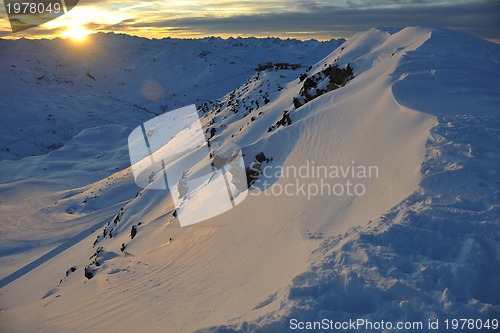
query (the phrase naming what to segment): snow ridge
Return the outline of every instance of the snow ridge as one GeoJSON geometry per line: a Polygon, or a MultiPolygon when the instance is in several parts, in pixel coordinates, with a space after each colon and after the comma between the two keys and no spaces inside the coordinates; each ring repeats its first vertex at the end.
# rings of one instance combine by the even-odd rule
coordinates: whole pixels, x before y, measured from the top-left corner
{"type": "MultiPolygon", "coordinates": [[[[437,122],[426,145],[426,155],[421,170],[423,177],[416,192],[366,227],[354,228],[343,234],[327,238],[313,253],[308,271],[295,277],[278,309],[249,322],[200,330],[197,332],[266,332],[289,331],[289,322],[292,318],[304,321],[320,321],[325,318],[341,321],[362,318],[375,322],[383,320],[392,322],[442,320],[449,318],[475,318],[489,320],[500,316],[500,293],[497,287],[500,283],[500,212],[498,187],[499,171],[497,166],[500,156],[500,119],[495,106],[498,102],[500,46],[476,38],[441,29],[433,29],[431,37],[420,47],[405,54],[400,64],[392,76],[402,78],[393,85],[394,96],[401,103],[421,111],[437,115],[437,122]]],[[[368,328],[361,332],[372,332],[368,328]]]]}

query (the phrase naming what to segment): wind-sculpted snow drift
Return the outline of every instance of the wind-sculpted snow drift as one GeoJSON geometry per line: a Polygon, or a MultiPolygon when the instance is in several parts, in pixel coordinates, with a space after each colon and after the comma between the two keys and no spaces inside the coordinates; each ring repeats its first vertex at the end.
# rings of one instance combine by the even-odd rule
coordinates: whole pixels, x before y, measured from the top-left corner
{"type": "MultiPolygon", "coordinates": [[[[243,149],[247,165],[254,163],[261,169],[288,170],[301,166],[376,167],[376,177],[351,177],[367,190],[361,195],[304,195],[299,191],[277,195],[277,189],[292,189],[299,184],[310,190],[321,181],[341,182],[345,179],[319,179],[315,177],[269,177],[261,173],[242,204],[219,216],[184,229],[179,226],[171,199],[166,191],[140,190],[134,185],[130,170],[121,166],[117,173],[73,191],[66,189],[61,204],[38,214],[48,214],[70,206],[81,219],[114,209],[114,214],[91,235],[0,289],[2,308],[0,323],[13,332],[82,332],[97,328],[107,332],[289,332],[289,320],[314,321],[326,318],[341,321],[360,318],[389,321],[423,321],[445,317],[498,318],[500,302],[497,286],[500,282],[500,243],[498,195],[499,121],[496,108],[499,103],[500,46],[473,37],[446,30],[411,27],[401,30],[375,29],[358,34],[308,70],[267,70],[257,73],[222,99],[205,103],[199,109],[207,136],[214,146],[234,142],[243,149]],[[352,69],[352,74],[333,90],[326,89],[332,80],[325,68],[352,69]],[[307,78],[313,78],[322,93],[296,105],[307,78]],[[117,189],[121,195],[130,194],[129,200],[113,200],[106,194],[117,189]],[[82,203],[85,196],[93,203],[94,211],[82,203]]],[[[8,181],[19,181],[19,174],[12,172],[2,178],[4,191],[12,191],[8,181]]],[[[20,160],[18,169],[29,175],[29,161],[20,160]]],[[[124,161],[114,145],[115,154],[107,154],[109,160],[124,161]]],[[[52,173],[53,179],[65,179],[61,171],[52,173]]],[[[43,158],[40,163],[51,163],[57,156],[43,158]]]]}

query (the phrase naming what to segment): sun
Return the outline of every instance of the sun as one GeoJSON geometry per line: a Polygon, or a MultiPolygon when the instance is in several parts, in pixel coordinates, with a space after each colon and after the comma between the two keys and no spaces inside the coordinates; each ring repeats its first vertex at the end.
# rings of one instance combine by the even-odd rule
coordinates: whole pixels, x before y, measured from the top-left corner
{"type": "Polygon", "coordinates": [[[63,33],[63,37],[69,38],[73,40],[73,41],[80,42],[84,41],[91,32],[83,27],[81,26],[72,26],[63,33]]]}

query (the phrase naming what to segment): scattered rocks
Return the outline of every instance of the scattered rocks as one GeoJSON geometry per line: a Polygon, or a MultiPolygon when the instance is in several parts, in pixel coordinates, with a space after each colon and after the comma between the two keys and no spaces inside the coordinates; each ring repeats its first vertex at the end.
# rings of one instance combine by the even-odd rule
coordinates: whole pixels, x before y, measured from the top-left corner
{"type": "Polygon", "coordinates": [[[349,63],[344,69],[338,68],[340,67],[336,64],[327,67],[320,72],[310,77],[304,74],[299,77],[300,81],[304,81],[303,86],[298,96],[293,98],[293,103],[296,109],[312,100],[326,93],[334,90],[345,85],[350,80],[354,77],[353,70],[349,63]]]}
{"type": "Polygon", "coordinates": [[[90,280],[91,279],[94,277],[94,270],[88,265],[86,266],[85,267],[84,274],[86,278],[90,280]]]}
{"type": "Polygon", "coordinates": [[[131,227],[131,231],[130,235],[131,239],[134,239],[135,235],[136,237],[137,231],[137,227],[138,226],[134,225],[131,227]]]}
{"type": "Polygon", "coordinates": [[[272,159],[265,156],[265,155],[262,151],[255,156],[255,160],[250,164],[250,166],[245,169],[246,173],[247,183],[248,188],[252,186],[259,178],[261,174],[261,167],[262,163],[266,162],[268,163],[273,160],[272,159]]]}
{"type": "Polygon", "coordinates": [[[277,121],[275,125],[271,126],[268,130],[268,132],[269,132],[282,126],[284,127],[288,126],[292,124],[292,121],[289,115],[289,111],[285,110],[281,119],[277,121]]]}
{"type": "Polygon", "coordinates": [[[68,277],[69,275],[77,270],[77,267],[74,266],[72,267],[66,271],[66,272],[65,276],[68,277]]]}

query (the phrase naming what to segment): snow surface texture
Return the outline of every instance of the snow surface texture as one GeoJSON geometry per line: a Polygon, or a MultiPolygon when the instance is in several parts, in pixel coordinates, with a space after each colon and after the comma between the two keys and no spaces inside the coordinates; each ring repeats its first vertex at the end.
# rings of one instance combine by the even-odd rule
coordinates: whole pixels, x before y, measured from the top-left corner
{"type": "MultiPolygon", "coordinates": [[[[138,189],[127,166],[123,125],[103,126],[80,133],[63,148],[43,156],[1,162],[2,215],[19,224],[30,237],[2,222],[10,236],[6,240],[37,242],[37,236],[29,230],[39,222],[39,238],[51,239],[50,230],[62,233],[54,220],[65,226],[75,225],[96,226],[92,235],[82,232],[30,266],[9,266],[9,274],[0,284],[0,326],[14,332],[80,332],[96,329],[107,332],[289,332],[288,319],[313,320],[328,318],[343,320],[362,318],[390,321],[454,317],[490,318],[499,317],[500,251],[498,172],[500,126],[498,117],[500,46],[449,30],[410,28],[401,30],[375,29],[356,35],[317,64],[301,72],[291,70],[265,71],[252,75],[246,82],[219,100],[212,100],[199,107],[211,143],[223,145],[231,140],[242,147],[248,164],[263,152],[268,160],[261,164],[271,166],[299,166],[310,160],[319,165],[377,165],[380,177],[364,180],[366,195],[357,197],[251,195],[269,187],[260,178],[252,187],[249,197],[232,211],[188,228],[179,228],[169,193],[138,189]],[[321,72],[332,65],[344,69],[349,63],[355,76],[343,86],[322,94],[296,109],[293,101],[303,92],[305,78],[320,78],[314,92],[329,86],[321,72]],[[95,147],[90,144],[96,136],[106,140],[95,147]]],[[[270,179],[274,185],[286,185],[291,179],[270,179]]],[[[9,258],[22,260],[22,254],[12,254],[9,258]]],[[[65,235],[75,235],[75,227],[65,235]]]]}
{"type": "Polygon", "coordinates": [[[498,114],[500,82],[499,78],[500,46],[472,37],[445,30],[428,30],[428,39],[413,52],[403,48],[421,34],[421,29],[408,28],[387,38],[378,30],[355,36],[344,45],[346,51],[368,44],[363,39],[373,33],[383,40],[375,49],[394,50],[392,57],[401,56],[397,69],[388,75],[398,80],[391,86],[395,99],[402,105],[437,116],[438,124],[432,129],[422,169],[422,179],[416,192],[365,228],[354,228],[344,234],[327,238],[313,253],[308,271],[296,277],[288,288],[278,310],[272,311],[253,321],[201,330],[198,332],[284,332],[289,330],[289,320],[293,318],[305,321],[319,321],[326,317],[339,321],[360,318],[376,321],[421,321],[425,323],[430,319],[465,318],[498,319],[500,314],[500,194],[498,190],[500,147],[500,120],[498,114]]]}

